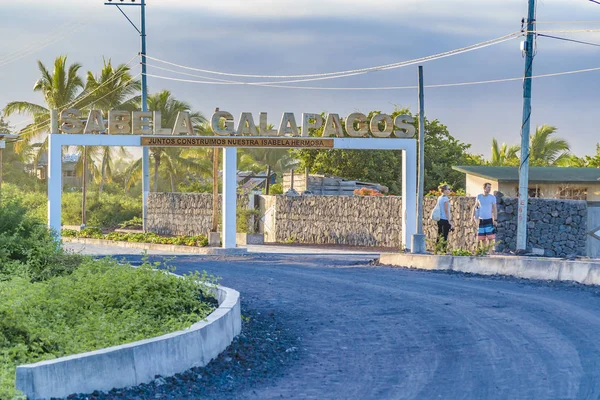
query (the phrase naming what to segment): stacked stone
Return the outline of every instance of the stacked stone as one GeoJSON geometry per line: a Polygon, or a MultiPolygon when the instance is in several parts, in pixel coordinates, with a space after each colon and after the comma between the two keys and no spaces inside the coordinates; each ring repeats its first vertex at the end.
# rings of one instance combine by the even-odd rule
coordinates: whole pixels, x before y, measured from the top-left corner
{"type": "MultiPolygon", "coordinates": [[[[212,194],[200,193],[150,193],[148,199],[148,231],[163,235],[190,235],[207,234],[212,226],[212,194]]],[[[238,196],[238,207],[246,207],[248,203],[248,196],[238,196]]],[[[218,204],[219,216],[221,215],[221,197],[219,194],[219,200],[218,204]]]]}
{"type": "Polygon", "coordinates": [[[401,242],[401,212],[402,202],[401,197],[391,196],[382,197],[352,196],[314,196],[296,197],[278,196],[276,203],[276,241],[284,242],[293,240],[298,243],[327,244],[338,244],[358,246],[372,246],[399,247],[401,242]]]}
{"type": "MultiPolygon", "coordinates": [[[[454,231],[449,234],[448,241],[448,250],[459,249],[473,251],[476,249],[476,224],[473,220],[472,215],[475,199],[471,197],[450,197],[450,203],[453,227],[454,231]]],[[[438,232],[437,221],[433,221],[430,217],[433,209],[437,202],[437,197],[429,196],[424,198],[424,207],[423,229],[427,239],[427,250],[434,252],[438,232]]]]}
{"type": "MultiPolygon", "coordinates": [[[[302,196],[298,197],[276,196],[274,222],[275,240],[279,242],[291,241],[309,244],[339,244],[356,246],[401,247],[402,199],[396,196],[375,197],[361,196],[302,196]]],[[[545,199],[530,199],[528,209],[528,250],[537,249],[547,256],[569,256],[586,254],[587,223],[587,205],[585,201],[545,199]]],[[[206,234],[212,226],[212,195],[195,193],[150,193],[148,208],[148,225],[151,232],[170,235],[189,235],[206,234]]],[[[477,228],[471,217],[476,198],[468,197],[450,197],[455,231],[449,234],[448,250],[459,249],[474,251],[477,245],[476,238],[477,228]]],[[[496,251],[514,251],[516,247],[517,215],[517,199],[503,197],[500,192],[497,196],[498,204],[498,230],[496,251]]],[[[438,198],[427,196],[424,200],[423,230],[427,238],[427,250],[434,251],[437,234],[437,223],[429,218],[438,198]]],[[[238,206],[247,207],[248,196],[238,196],[238,206]]],[[[219,198],[219,216],[222,202],[219,198]]]]}
{"type": "MultiPolygon", "coordinates": [[[[527,250],[532,252],[536,249],[545,256],[558,256],[562,257],[582,255],[586,255],[587,221],[587,205],[585,201],[530,198],[528,203],[527,244],[527,250]]],[[[518,198],[507,198],[498,193],[498,240],[497,251],[516,250],[518,198]]]]}

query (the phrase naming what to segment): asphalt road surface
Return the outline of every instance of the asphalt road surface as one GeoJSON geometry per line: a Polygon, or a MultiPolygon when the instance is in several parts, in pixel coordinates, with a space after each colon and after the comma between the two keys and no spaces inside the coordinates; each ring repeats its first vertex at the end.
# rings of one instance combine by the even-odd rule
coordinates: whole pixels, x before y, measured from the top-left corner
{"type": "MultiPolygon", "coordinates": [[[[278,248],[289,253],[251,253],[247,256],[227,257],[181,255],[171,262],[179,273],[203,269],[222,278],[220,283],[242,292],[242,314],[256,318],[272,318],[285,344],[281,347],[293,352],[296,357],[266,362],[278,362],[277,372],[266,376],[251,371],[243,377],[234,375],[230,380],[244,380],[244,384],[230,384],[225,392],[213,387],[211,398],[262,399],[283,398],[314,399],[598,399],[600,395],[600,289],[580,285],[477,276],[453,273],[410,270],[370,264],[374,254],[331,254],[322,249],[297,251],[278,248]]],[[[127,249],[88,247],[86,252],[106,254],[132,251],[127,249]]],[[[130,254],[127,259],[136,263],[141,257],[130,254]]]]}

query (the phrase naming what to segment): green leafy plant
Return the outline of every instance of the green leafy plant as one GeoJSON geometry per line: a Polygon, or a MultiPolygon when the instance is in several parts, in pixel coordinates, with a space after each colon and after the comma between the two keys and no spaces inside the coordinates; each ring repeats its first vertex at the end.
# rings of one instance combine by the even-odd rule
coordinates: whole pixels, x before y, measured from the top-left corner
{"type": "Polygon", "coordinates": [[[250,209],[243,207],[238,207],[236,211],[237,217],[237,225],[236,223],[237,232],[241,233],[245,233],[252,234],[258,232],[258,218],[256,218],[260,216],[260,211],[256,209],[250,209]],[[253,217],[253,224],[252,221],[252,216],[253,217]]]}
{"type": "Polygon", "coordinates": [[[291,236],[286,239],[282,241],[284,242],[281,243],[288,244],[294,244],[296,241],[295,237],[291,236]]]}
{"type": "Polygon", "coordinates": [[[139,268],[132,268],[109,258],[97,261],[87,258],[71,275],[56,276],[42,282],[32,282],[25,277],[15,276],[11,280],[0,282],[0,291],[3,300],[0,304],[0,362],[0,398],[7,399],[17,395],[14,385],[15,369],[17,365],[55,358],[158,336],[173,331],[184,329],[205,318],[217,305],[211,286],[217,282],[217,278],[198,272],[180,278],[169,273],[174,268],[158,263],[149,263],[147,257],[139,268]]]}
{"type": "Polygon", "coordinates": [[[143,226],[143,220],[141,217],[135,216],[133,218],[127,221],[123,222],[119,224],[119,227],[123,229],[142,228],[143,226]]]}
{"type": "Polygon", "coordinates": [[[451,253],[454,256],[473,256],[473,252],[463,249],[453,249],[451,253]]]}
{"type": "Polygon", "coordinates": [[[208,246],[208,238],[204,235],[186,236],[182,235],[178,236],[161,236],[155,233],[142,233],[144,232],[134,233],[116,232],[116,231],[104,234],[97,228],[87,228],[79,232],[71,230],[63,230],[63,236],[67,237],[84,238],[94,238],[115,241],[120,241],[136,243],[146,243],[165,244],[189,246],[204,247],[208,246]]]}
{"type": "Polygon", "coordinates": [[[475,251],[475,255],[478,256],[484,256],[489,255],[489,253],[495,248],[495,244],[493,241],[492,243],[486,244],[480,243],[475,251]]]}
{"type": "Polygon", "coordinates": [[[278,195],[283,194],[283,187],[281,183],[277,183],[272,185],[269,187],[269,194],[272,195],[278,195]]]}

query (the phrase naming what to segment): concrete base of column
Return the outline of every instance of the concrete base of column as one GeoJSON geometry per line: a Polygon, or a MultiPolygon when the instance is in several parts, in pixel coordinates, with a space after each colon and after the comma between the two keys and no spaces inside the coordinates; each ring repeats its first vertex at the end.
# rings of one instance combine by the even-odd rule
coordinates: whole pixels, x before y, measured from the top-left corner
{"type": "Polygon", "coordinates": [[[423,234],[413,234],[411,240],[411,252],[415,254],[424,254],[427,252],[426,249],[426,236],[423,234]]]}

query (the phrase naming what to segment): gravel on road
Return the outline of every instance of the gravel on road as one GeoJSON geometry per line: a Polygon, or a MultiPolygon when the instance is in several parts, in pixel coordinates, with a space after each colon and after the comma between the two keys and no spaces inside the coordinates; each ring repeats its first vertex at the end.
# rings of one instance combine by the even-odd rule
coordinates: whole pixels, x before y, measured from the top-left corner
{"type": "MultiPolygon", "coordinates": [[[[150,384],[103,393],[70,396],[74,399],[388,399],[597,399],[600,394],[600,288],[564,283],[534,281],[443,272],[422,271],[374,265],[372,255],[312,254],[250,254],[242,257],[180,256],[170,262],[181,273],[201,270],[222,277],[221,284],[241,291],[243,332],[224,353],[203,368],[196,368],[173,377],[158,377],[150,384]]],[[[124,257],[135,264],[142,257],[130,255],[124,257]]]]}

